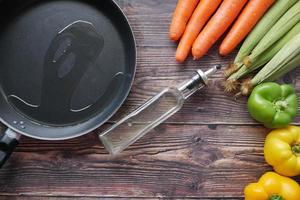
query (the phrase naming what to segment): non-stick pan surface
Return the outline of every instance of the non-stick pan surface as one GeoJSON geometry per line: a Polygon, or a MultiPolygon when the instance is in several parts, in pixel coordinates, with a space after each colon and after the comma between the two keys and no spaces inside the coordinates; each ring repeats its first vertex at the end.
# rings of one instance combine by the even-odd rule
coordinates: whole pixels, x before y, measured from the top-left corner
{"type": "Polygon", "coordinates": [[[54,140],[72,138],[88,132],[103,124],[120,106],[128,94],[135,74],[136,54],[134,37],[127,20],[117,5],[111,0],[34,0],[21,1],[9,0],[0,2],[1,21],[0,42],[0,121],[15,131],[34,138],[54,140]]]}

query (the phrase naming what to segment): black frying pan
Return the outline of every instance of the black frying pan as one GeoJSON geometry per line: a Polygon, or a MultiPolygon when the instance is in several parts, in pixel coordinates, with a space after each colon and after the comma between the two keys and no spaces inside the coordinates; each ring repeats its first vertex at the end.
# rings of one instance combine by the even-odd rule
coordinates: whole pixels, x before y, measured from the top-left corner
{"type": "Polygon", "coordinates": [[[134,37],[128,21],[118,6],[111,0],[26,0],[0,0],[0,24],[1,28],[0,35],[0,121],[8,127],[0,143],[0,167],[6,161],[17,143],[20,134],[39,139],[50,140],[62,140],[77,137],[87,133],[101,125],[113,115],[123,102],[127,96],[131,87],[135,72],[136,62],[136,53],[134,37]]]}

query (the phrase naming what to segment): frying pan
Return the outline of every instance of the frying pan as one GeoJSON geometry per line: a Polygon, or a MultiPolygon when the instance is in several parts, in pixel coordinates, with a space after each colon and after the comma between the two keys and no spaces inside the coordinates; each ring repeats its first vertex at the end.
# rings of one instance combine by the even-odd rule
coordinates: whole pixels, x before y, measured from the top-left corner
{"type": "Polygon", "coordinates": [[[128,95],[134,78],[136,65],[136,47],[134,37],[127,19],[115,2],[111,0],[26,0],[0,0],[0,24],[1,28],[0,35],[0,120],[7,128],[0,142],[0,167],[4,164],[17,144],[19,137],[23,135],[38,139],[49,140],[62,140],[77,137],[87,133],[101,125],[115,113],[128,95]]]}

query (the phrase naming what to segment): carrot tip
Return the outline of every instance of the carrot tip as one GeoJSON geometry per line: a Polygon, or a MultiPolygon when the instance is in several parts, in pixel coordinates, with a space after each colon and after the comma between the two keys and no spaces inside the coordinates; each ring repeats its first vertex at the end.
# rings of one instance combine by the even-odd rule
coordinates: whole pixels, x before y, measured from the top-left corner
{"type": "Polygon", "coordinates": [[[179,40],[178,34],[173,33],[169,33],[169,36],[170,40],[174,41],[174,42],[178,41],[178,38],[179,40]]]}
{"type": "Polygon", "coordinates": [[[185,58],[188,56],[182,55],[176,52],[175,58],[178,63],[182,63],[187,59],[185,58]]]}
{"type": "Polygon", "coordinates": [[[253,86],[251,82],[251,79],[247,79],[244,81],[243,82],[241,86],[241,91],[242,95],[247,96],[249,96],[253,88],[253,86]]]}
{"type": "Polygon", "coordinates": [[[178,41],[178,39],[174,37],[170,37],[172,36],[169,37],[171,41],[176,42],[178,41]]]}
{"type": "Polygon", "coordinates": [[[221,45],[219,49],[219,54],[222,56],[226,56],[232,52],[232,50],[224,50],[224,47],[223,49],[221,45]]]}
{"type": "Polygon", "coordinates": [[[180,59],[176,58],[176,60],[178,63],[182,63],[186,60],[184,59],[180,59]]]}
{"type": "Polygon", "coordinates": [[[199,54],[192,53],[193,57],[194,60],[198,60],[204,56],[202,55],[197,55],[199,54]]]}

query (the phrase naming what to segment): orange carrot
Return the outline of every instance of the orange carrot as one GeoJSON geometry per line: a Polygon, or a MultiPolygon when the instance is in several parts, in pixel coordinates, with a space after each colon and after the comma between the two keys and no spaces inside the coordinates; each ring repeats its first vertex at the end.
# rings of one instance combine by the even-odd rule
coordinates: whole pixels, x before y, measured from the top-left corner
{"type": "Polygon", "coordinates": [[[247,2],[247,0],[224,0],[219,8],[212,18],[209,21],[205,27],[201,32],[195,41],[192,48],[192,53],[194,57],[194,59],[198,59],[205,55],[208,51],[213,45],[222,35],[232,23],[238,15],[242,9],[243,7],[247,2]]]}
{"type": "Polygon", "coordinates": [[[234,24],[230,31],[225,38],[222,43],[219,49],[219,53],[222,55],[227,55],[233,51],[237,46],[248,34],[264,14],[275,1],[276,0],[250,0],[234,24]]]}
{"type": "Polygon", "coordinates": [[[169,36],[171,40],[176,41],[181,37],[186,27],[186,25],[189,19],[193,13],[195,8],[197,5],[199,1],[200,0],[179,0],[176,7],[171,24],[169,36]]]}
{"type": "Polygon", "coordinates": [[[178,47],[176,53],[176,59],[178,62],[182,62],[185,60],[189,53],[194,42],[201,30],[205,24],[213,14],[221,3],[223,1],[221,0],[201,0],[194,12],[190,20],[189,21],[185,31],[181,39],[178,47]]]}

